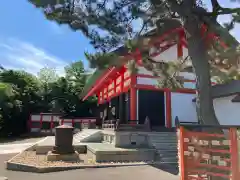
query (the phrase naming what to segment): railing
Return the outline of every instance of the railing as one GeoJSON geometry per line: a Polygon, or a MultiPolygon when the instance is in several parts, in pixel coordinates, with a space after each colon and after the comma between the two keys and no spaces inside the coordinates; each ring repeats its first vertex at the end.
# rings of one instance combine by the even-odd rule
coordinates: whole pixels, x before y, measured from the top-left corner
{"type": "Polygon", "coordinates": [[[210,126],[204,125],[182,124],[176,121],[178,131],[179,165],[181,180],[207,180],[211,179],[218,180],[235,180],[239,179],[240,175],[239,162],[239,152],[238,148],[239,144],[238,133],[239,126],[210,126]]]}
{"type": "Polygon", "coordinates": [[[116,121],[118,120],[104,120],[102,127],[102,128],[107,129],[115,129],[116,127],[116,121]]]}
{"type": "Polygon", "coordinates": [[[74,117],[61,117],[63,116],[59,114],[49,113],[42,113],[38,114],[31,114],[30,116],[28,126],[29,124],[29,130],[32,132],[38,132],[43,131],[48,132],[52,132],[54,131],[56,126],[62,125],[65,124],[70,125],[77,129],[81,129],[82,127],[95,128],[96,124],[96,117],[83,118],[79,117],[80,118],[74,117]]]}

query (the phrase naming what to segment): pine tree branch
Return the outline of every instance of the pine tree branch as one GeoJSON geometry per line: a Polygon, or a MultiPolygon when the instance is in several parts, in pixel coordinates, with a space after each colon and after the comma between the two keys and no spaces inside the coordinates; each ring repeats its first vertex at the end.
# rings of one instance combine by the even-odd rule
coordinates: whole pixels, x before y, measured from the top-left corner
{"type": "Polygon", "coordinates": [[[232,14],[236,14],[234,13],[240,14],[240,8],[225,8],[220,5],[218,1],[219,0],[211,0],[212,8],[212,12],[203,11],[198,7],[193,11],[197,14],[203,16],[209,16],[215,19],[216,19],[218,15],[223,15],[232,14]]]}

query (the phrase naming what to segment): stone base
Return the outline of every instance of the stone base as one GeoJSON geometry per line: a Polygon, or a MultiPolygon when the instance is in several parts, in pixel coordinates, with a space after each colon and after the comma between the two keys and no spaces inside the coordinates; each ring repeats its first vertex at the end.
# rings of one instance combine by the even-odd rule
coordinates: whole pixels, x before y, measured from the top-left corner
{"type": "Polygon", "coordinates": [[[47,160],[50,161],[78,161],[80,160],[79,155],[79,154],[76,150],[74,153],[70,154],[56,154],[51,151],[49,151],[47,155],[47,160]]]}

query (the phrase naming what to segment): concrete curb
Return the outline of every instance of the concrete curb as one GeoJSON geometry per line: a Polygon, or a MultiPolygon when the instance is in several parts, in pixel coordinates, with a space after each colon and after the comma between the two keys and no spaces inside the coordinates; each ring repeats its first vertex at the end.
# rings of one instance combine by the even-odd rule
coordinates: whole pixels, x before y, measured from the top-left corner
{"type": "Polygon", "coordinates": [[[48,138],[48,136],[38,141],[29,147],[20,152],[21,153],[24,151],[31,150],[35,150],[35,147],[40,143],[44,141],[48,138]]]}
{"type": "Polygon", "coordinates": [[[111,164],[87,165],[82,165],[65,167],[61,166],[47,167],[42,167],[32,166],[24,164],[10,162],[6,162],[6,169],[16,171],[30,172],[37,173],[47,173],[54,172],[71,170],[78,169],[95,168],[105,168],[116,167],[133,166],[141,166],[152,165],[156,163],[141,163],[117,164],[111,164]]]}
{"type": "Polygon", "coordinates": [[[4,163],[6,163],[11,161],[18,156],[23,152],[29,150],[34,150],[34,149],[38,143],[40,143],[47,139],[47,137],[45,137],[45,138],[38,141],[29,147],[28,147],[20,152],[16,155],[14,156],[6,162],[4,163]]]}

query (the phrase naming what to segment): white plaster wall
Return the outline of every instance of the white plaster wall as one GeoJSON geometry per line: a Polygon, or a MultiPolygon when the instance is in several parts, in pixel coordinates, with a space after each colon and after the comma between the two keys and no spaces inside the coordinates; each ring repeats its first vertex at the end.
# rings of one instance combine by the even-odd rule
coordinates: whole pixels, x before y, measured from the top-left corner
{"type": "Polygon", "coordinates": [[[53,116],[50,115],[43,115],[42,117],[42,121],[46,122],[50,122],[51,121],[51,117],[53,116]]]}
{"type": "Polygon", "coordinates": [[[184,88],[195,89],[196,89],[196,83],[194,82],[184,82],[183,85],[184,88]]]}
{"type": "Polygon", "coordinates": [[[153,73],[145,68],[145,67],[140,66],[139,68],[138,66],[138,74],[152,75],[153,75],[153,73]]]}
{"type": "Polygon", "coordinates": [[[64,122],[63,125],[72,126],[72,123],[70,122],[64,122]]]}
{"type": "Polygon", "coordinates": [[[178,75],[185,78],[186,79],[191,80],[195,80],[196,77],[194,73],[188,72],[179,72],[178,75]]]}
{"type": "Polygon", "coordinates": [[[137,84],[148,85],[157,85],[158,83],[158,82],[157,78],[149,78],[141,77],[137,77],[137,84]]]}
{"type": "MultiPolygon", "coordinates": [[[[178,60],[178,54],[177,45],[173,45],[173,46],[163,52],[157,56],[153,57],[153,60],[157,61],[161,61],[168,62],[178,60]]],[[[184,47],[183,48],[183,59],[187,57],[188,55],[188,49],[184,47]]],[[[152,51],[154,50],[150,50],[150,52],[152,51]]]]}
{"type": "Polygon", "coordinates": [[[40,132],[41,129],[39,128],[31,128],[31,132],[40,132]]]}
{"type": "Polygon", "coordinates": [[[58,122],[60,120],[59,117],[60,116],[54,116],[53,119],[54,122],[58,122]]]}
{"type": "MultiPolygon", "coordinates": [[[[146,85],[150,85],[157,86],[158,84],[158,79],[156,78],[151,78],[141,77],[137,77],[137,84],[146,85]]],[[[184,88],[195,89],[195,82],[184,82],[183,86],[184,88]]]]}
{"type": "Polygon", "coordinates": [[[196,104],[191,100],[197,96],[194,94],[175,93],[171,93],[171,98],[172,122],[172,126],[175,127],[175,120],[176,116],[178,116],[180,123],[181,121],[186,122],[197,122],[196,104]]]}
{"type": "Polygon", "coordinates": [[[167,62],[174,61],[178,59],[177,54],[177,45],[175,45],[171,47],[157,56],[153,57],[153,60],[158,61],[162,61],[167,62]]]}
{"type": "Polygon", "coordinates": [[[40,115],[31,115],[31,120],[34,121],[40,121],[40,115]]]}
{"type": "Polygon", "coordinates": [[[183,59],[185,59],[188,55],[188,49],[184,47],[183,48],[183,59]]]}
{"type": "Polygon", "coordinates": [[[230,96],[221,98],[217,98],[213,100],[215,112],[220,124],[223,125],[240,125],[240,103],[234,103],[230,101],[237,95],[234,95],[230,96]]]}

